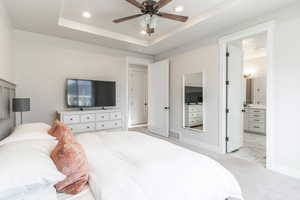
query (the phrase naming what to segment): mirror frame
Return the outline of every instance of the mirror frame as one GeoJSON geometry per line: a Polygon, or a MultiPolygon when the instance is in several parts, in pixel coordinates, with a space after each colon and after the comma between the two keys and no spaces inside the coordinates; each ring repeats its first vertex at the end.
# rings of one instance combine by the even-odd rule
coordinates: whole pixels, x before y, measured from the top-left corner
{"type": "Polygon", "coordinates": [[[205,96],[205,78],[203,70],[202,72],[195,72],[184,74],[183,73],[182,80],[182,114],[182,127],[184,130],[188,130],[199,133],[206,133],[207,131],[206,126],[207,128],[206,121],[205,106],[205,102],[204,100],[206,99],[205,96]],[[186,75],[192,74],[196,74],[194,73],[202,73],[202,77],[203,89],[203,101],[202,106],[203,104],[203,111],[202,109],[203,115],[203,130],[199,130],[191,128],[185,127],[185,87],[186,75]]]}

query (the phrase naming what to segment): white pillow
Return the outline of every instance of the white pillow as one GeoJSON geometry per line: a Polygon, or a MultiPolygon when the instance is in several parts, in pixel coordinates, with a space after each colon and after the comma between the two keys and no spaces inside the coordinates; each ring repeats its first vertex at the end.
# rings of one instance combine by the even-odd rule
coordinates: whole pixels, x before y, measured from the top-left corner
{"type": "Polygon", "coordinates": [[[29,123],[31,124],[26,124],[18,126],[13,132],[12,134],[0,142],[0,145],[6,144],[12,142],[20,141],[25,140],[31,140],[50,139],[57,139],[48,134],[48,130],[52,127],[47,124],[43,123],[29,123]]]}
{"type": "Polygon", "coordinates": [[[65,176],[59,172],[50,157],[50,153],[54,148],[57,142],[53,140],[27,140],[25,141],[15,142],[7,144],[0,146],[0,199],[3,199],[2,196],[10,196],[16,193],[21,193],[28,190],[28,188],[35,186],[52,186],[60,181],[64,180],[65,176]]]}

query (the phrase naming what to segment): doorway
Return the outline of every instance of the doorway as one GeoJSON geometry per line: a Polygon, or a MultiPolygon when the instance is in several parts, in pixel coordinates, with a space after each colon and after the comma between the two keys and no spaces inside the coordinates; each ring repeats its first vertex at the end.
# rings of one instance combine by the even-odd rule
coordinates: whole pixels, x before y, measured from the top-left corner
{"type": "Polygon", "coordinates": [[[228,110],[227,115],[227,135],[228,139],[227,144],[227,153],[233,156],[250,161],[265,167],[266,165],[266,139],[267,135],[266,130],[266,116],[267,112],[266,105],[267,93],[266,95],[267,69],[267,54],[266,50],[267,36],[266,32],[229,42],[227,48],[227,80],[229,81],[227,84],[227,106],[228,110]]]}
{"type": "Polygon", "coordinates": [[[148,122],[148,69],[147,65],[144,65],[130,64],[128,70],[128,94],[129,110],[128,127],[130,128],[147,126],[148,122]]]}
{"type": "Polygon", "coordinates": [[[271,84],[272,80],[273,46],[273,34],[275,25],[273,21],[268,23],[259,25],[222,38],[220,44],[221,55],[220,60],[221,79],[220,104],[222,109],[220,115],[220,130],[221,134],[220,141],[222,152],[232,156],[238,157],[258,164],[267,168],[272,169],[273,154],[272,123],[272,91],[271,84]]]}

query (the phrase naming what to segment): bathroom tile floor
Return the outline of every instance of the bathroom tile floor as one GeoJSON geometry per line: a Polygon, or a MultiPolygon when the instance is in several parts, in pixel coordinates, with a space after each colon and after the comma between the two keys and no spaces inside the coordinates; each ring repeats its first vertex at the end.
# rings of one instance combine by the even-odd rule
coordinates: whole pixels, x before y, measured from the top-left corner
{"type": "Polygon", "coordinates": [[[260,165],[264,167],[266,166],[266,136],[259,135],[251,133],[244,133],[244,143],[243,147],[239,150],[230,154],[232,156],[249,161],[260,165]]]}

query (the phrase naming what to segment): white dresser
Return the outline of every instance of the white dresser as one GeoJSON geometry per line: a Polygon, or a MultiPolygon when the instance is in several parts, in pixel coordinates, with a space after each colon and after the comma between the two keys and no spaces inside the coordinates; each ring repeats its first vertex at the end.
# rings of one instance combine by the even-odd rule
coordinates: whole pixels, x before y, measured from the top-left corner
{"type": "Polygon", "coordinates": [[[251,132],[258,133],[265,135],[266,135],[266,109],[264,108],[259,108],[252,107],[254,108],[249,107],[251,108],[246,108],[245,117],[245,122],[244,126],[245,131],[251,132]]]}
{"type": "Polygon", "coordinates": [[[69,127],[71,128],[74,133],[80,133],[87,132],[100,131],[104,130],[121,129],[122,127],[122,114],[120,110],[114,109],[115,110],[111,109],[109,110],[79,111],[75,111],[57,112],[58,116],[58,119],[69,127]]]}
{"type": "Polygon", "coordinates": [[[185,127],[192,127],[199,126],[203,125],[203,106],[200,104],[193,104],[189,105],[185,105],[185,127]]]}

